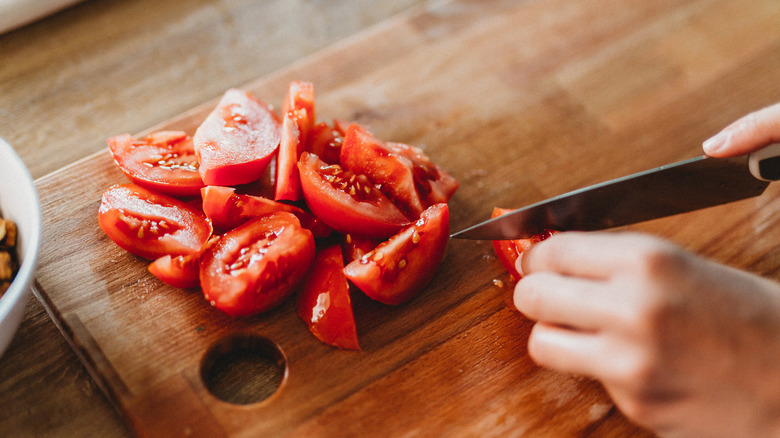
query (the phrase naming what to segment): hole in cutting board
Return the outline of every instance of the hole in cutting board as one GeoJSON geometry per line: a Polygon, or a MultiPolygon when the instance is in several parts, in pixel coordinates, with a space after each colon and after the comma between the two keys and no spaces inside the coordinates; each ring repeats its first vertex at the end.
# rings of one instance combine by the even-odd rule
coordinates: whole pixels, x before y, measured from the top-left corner
{"type": "Polygon", "coordinates": [[[280,386],[286,374],[286,358],[277,345],[265,338],[247,334],[239,334],[226,337],[215,343],[206,354],[201,365],[201,378],[212,395],[228,403],[242,405],[257,403],[273,395],[280,386]]]}

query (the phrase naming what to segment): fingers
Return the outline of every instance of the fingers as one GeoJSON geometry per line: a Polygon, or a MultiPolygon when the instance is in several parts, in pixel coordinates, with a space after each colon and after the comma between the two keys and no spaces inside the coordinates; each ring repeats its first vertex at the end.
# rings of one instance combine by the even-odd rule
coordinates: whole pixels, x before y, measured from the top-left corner
{"type": "Polygon", "coordinates": [[[730,125],[714,136],[703,143],[704,152],[710,156],[719,157],[737,156],[753,152],[775,142],[780,142],[780,104],[776,104],[744,116],[730,125]]]}
{"type": "Polygon", "coordinates": [[[558,326],[542,323],[536,323],[533,328],[528,343],[529,354],[536,363],[542,366],[552,368],[563,372],[597,378],[606,374],[604,357],[606,352],[605,338],[598,335],[574,331],[558,326]]]}
{"type": "Polygon", "coordinates": [[[614,323],[614,300],[607,296],[608,288],[600,281],[578,279],[545,272],[541,272],[524,278],[516,284],[514,298],[514,303],[518,310],[530,319],[583,331],[596,331],[607,325],[614,323]]]}
{"type": "Polygon", "coordinates": [[[620,272],[632,272],[645,262],[642,258],[649,254],[659,251],[660,247],[668,244],[650,236],[632,233],[615,233],[568,232],[560,233],[537,244],[523,253],[517,262],[519,270],[525,277],[535,272],[551,271],[561,275],[597,280],[605,280],[620,272]]]}

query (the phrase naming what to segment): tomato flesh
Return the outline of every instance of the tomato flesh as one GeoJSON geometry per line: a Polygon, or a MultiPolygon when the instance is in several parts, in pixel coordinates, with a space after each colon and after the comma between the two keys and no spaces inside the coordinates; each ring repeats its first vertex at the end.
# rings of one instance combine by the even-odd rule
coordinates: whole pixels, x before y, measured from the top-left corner
{"type": "Polygon", "coordinates": [[[434,204],[424,211],[416,222],[406,227],[362,257],[349,263],[345,268],[346,277],[368,296],[385,304],[400,304],[410,300],[420,293],[433,278],[444,256],[447,243],[449,239],[449,212],[447,204],[434,204]]]}
{"type": "Polygon", "coordinates": [[[141,139],[136,139],[128,133],[109,138],[107,142],[113,158],[120,169],[127,177],[135,183],[146,188],[174,196],[196,196],[204,185],[199,172],[199,167],[195,154],[192,138],[184,132],[178,131],[159,131],[151,134],[141,139]]]}
{"type": "Polygon", "coordinates": [[[340,162],[343,167],[357,173],[365,175],[373,182],[411,218],[416,218],[425,208],[436,203],[446,203],[457,189],[458,185],[456,180],[437,166],[418,148],[400,143],[380,141],[364,128],[356,124],[351,124],[347,130],[341,151],[340,162]]]}
{"type": "Polygon", "coordinates": [[[200,257],[192,255],[184,255],[176,256],[166,255],[153,261],[148,267],[149,272],[165,283],[175,287],[184,289],[197,287],[200,285],[199,278],[199,263],[200,257]]]}
{"type": "Polygon", "coordinates": [[[220,310],[232,316],[249,316],[273,309],[290,296],[308,271],[314,257],[315,246],[311,232],[301,227],[300,222],[293,214],[286,212],[276,212],[250,221],[223,234],[219,240],[202,255],[199,274],[202,291],[207,301],[220,310]]]}
{"type": "MultiPolygon", "coordinates": [[[[551,230],[546,231],[525,239],[509,240],[496,240],[492,242],[496,255],[500,262],[508,272],[514,281],[519,281],[522,277],[516,267],[516,262],[522,253],[534,245],[548,238],[557,233],[557,231],[551,230]]],[[[494,218],[513,211],[512,209],[506,209],[495,207],[491,217],[494,218]]]]}
{"type": "Polygon", "coordinates": [[[324,121],[313,126],[308,135],[306,146],[306,151],[316,155],[322,160],[329,164],[339,164],[342,145],[343,145],[344,133],[339,129],[339,125],[334,121],[334,127],[324,121]]]}
{"type": "Polygon", "coordinates": [[[284,211],[294,214],[299,220],[302,226],[310,230],[315,238],[326,237],[331,234],[332,229],[313,215],[296,206],[279,202],[260,196],[236,193],[236,189],[231,187],[213,186],[208,186],[201,190],[203,202],[203,211],[216,227],[225,230],[232,229],[254,218],[279,211],[284,211]]]}
{"type": "Polygon", "coordinates": [[[274,199],[279,200],[297,201],[302,198],[302,194],[297,162],[305,147],[305,141],[306,132],[303,127],[308,124],[308,115],[305,109],[300,109],[285,113],[282,126],[281,140],[276,163],[276,185],[274,199]]]}
{"type": "Polygon", "coordinates": [[[197,253],[212,235],[212,227],[205,214],[189,204],[169,196],[153,192],[134,184],[113,185],[104,192],[98,215],[99,224],[102,230],[118,245],[132,254],[149,259],[155,259],[167,255],[184,255],[197,253]]]}
{"type": "Polygon", "coordinates": [[[410,222],[398,208],[363,176],[344,170],[338,165],[329,165],[314,155],[304,151],[298,164],[304,198],[312,213],[334,229],[343,233],[352,233],[372,237],[383,238],[391,235],[410,222]]]}
{"type": "Polygon", "coordinates": [[[359,350],[359,346],[356,327],[349,291],[349,285],[344,272],[344,261],[341,249],[337,244],[324,249],[317,253],[313,266],[297,295],[296,301],[298,314],[307,324],[311,333],[325,343],[341,348],[359,350]]]}
{"type": "Polygon", "coordinates": [[[199,171],[204,183],[208,185],[222,185],[226,186],[250,183],[260,178],[273,157],[279,145],[281,134],[281,124],[276,114],[266,105],[251,94],[241,90],[229,89],[223,96],[217,106],[197,129],[193,138],[195,151],[200,166],[199,171]]]}

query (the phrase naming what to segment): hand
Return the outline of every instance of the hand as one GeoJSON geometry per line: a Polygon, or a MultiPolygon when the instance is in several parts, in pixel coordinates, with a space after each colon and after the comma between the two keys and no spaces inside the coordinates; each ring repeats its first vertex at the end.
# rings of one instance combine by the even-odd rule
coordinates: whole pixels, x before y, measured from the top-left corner
{"type": "Polygon", "coordinates": [[[630,418],[662,435],[699,437],[704,436],[780,436],[780,285],[763,278],[716,264],[693,255],[668,242],[649,236],[630,233],[588,233],[566,232],[552,237],[529,249],[517,263],[525,276],[517,285],[514,296],[517,309],[536,322],[529,339],[529,354],[541,365],[600,380],[618,407],[630,418]]]}
{"type": "Polygon", "coordinates": [[[773,143],[780,142],[780,102],[747,115],[728,126],[719,133],[703,143],[704,153],[714,157],[724,157],[741,155],[753,152],[773,143]]]}

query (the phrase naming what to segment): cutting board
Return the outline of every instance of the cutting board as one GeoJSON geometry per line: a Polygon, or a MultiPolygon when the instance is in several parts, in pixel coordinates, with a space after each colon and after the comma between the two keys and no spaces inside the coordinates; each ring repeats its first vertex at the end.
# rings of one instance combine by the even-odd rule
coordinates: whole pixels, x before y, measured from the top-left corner
{"type": "MultiPolygon", "coordinates": [[[[435,278],[420,296],[404,306],[386,306],[355,294],[354,304],[362,351],[343,351],[318,342],[295,314],[292,299],[269,313],[249,318],[230,318],[208,305],[199,292],[169,288],[147,273],[147,262],[118,249],[98,228],[97,211],[104,188],[126,181],[104,150],[38,180],[44,215],[44,243],[35,291],[96,382],[138,436],[584,436],[640,436],[649,434],[623,417],[598,382],[537,367],[527,355],[526,343],[532,323],[511,308],[512,283],[496,259],[489,242],[452,241],[435,278]],[[229,368],[231,361],[239,363],[226,392],[235,394],[252,385],[271,388],[263,400],[243,404],[217,393],[211,382],[218,367],[229,368]],[[245,360],[259,357],[267,363],[256,372],[242,368],[245,360]]],[[[574,2],[563,0],[434,1],[243,87],[278,108],[291,79],[314,82],[319,120],[338,118],[362,123],[380,138],[417,145],[462,183],[450,204],[453,231],[488,217],[493,207],[518,207],[590,184],[698,155],[702,141],[742,114],[780,100],[780,4],[774,0],[735,2],[727,0],[574,2]]],[[[780,277],[780,232],[780,190],[773,186],[761,197],[627,228],[659,235],[710,258],[774,278],[780,277]]],[[[192,133],[217,101],[211,101],[145,131],[178,128],[192,133]]]]}

